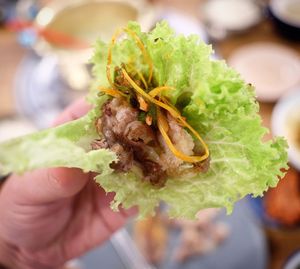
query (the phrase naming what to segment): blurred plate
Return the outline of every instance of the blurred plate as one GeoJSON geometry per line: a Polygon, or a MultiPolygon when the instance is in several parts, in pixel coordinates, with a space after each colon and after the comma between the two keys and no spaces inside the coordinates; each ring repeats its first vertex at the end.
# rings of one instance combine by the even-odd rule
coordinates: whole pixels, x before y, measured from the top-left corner
{"type": "MultiPolygon", "coordinates": [[[[90,45],[90,48],[83,47],[82,49],[77,48],[75,55],[81,50],[85,51],[85,54],[90,55],[92,51],[92,47],[96,40],[100,39],[108,42],[116,29],[126,26],[127,22],[131,20],[138,21],[144,31],[149,30],[153,25],[155,21],[155,9],[144,0],[78,0],[74,1],[68,0],[62,1],[56,0],[52,0],[43,8],[40,11],[37,15],[35,22],[37,26],[56,33],[64,34],[90,45]]],[[[59,49],[66,52],[65,48],[53,42],[58,39],[46,35],[46,38],[40,38],[34,46],[37,53],[43,55],[53,52],[57,53],[59,49]]]]}
{"type": "Polygon", "coordinates": [[[204,27],[205,26],[201,24],[197,18],[193,16],[189,16],[189,15],[179,10],[173,8],[169,8],[163,12],[159,19],[166,20],[169,24],[175,31],[178,34],[182,34],[186,36],[193,34],[198,35],[203,42],[208,43],[208,37],[204,27]]]}
{"type": "Polygon", "coordinates": [[[80,92],[74,91],[66,84],[59,71],[57,58],[52,56],[41,58],[31,52],[24,58],[19,67],[15,79],[15,99],[17,108],[20,114],[26,117],[38,128],[45,128],[49,127],[54,119],[66,106],[80,95],[84,95],[84,92],[80,92]]]}
{"type": "Polygon", "coordinates": [[[273,111],[272,118],[272,128],[273,134],[286,137],[288,141],[289,147],[288,151],[289,159],[292,165],[300,171],[300,85],[296,90],[292,92],[288,95],[280,100],[275,107],[273,111]]]}
{"type": "Polygon", "coordinates": [[[264,42],[256,43],[244,46],[237,50],[229,57],[228,61],[229,65],[239,71],[244,79],[255,86],[257,96],[259,100],[271,102],[276,100],[285,93],[293,88],[300,83],[300,59],[298,54],[294,51],[285,46],[264,42]]]}
{"type": "Polygon", "coordinates": [[[20,136],[28,134],[34,132],[36,129],[31,122],[23,118],[15,117],[11,117],[9,118],[5,118],[0,120],[0,142],[20,136]]]}
{"type": "Polygon", "coordinates": [[[300,0],[271,0],[269,4],[269,12],[274,23],[279,32],[285,37],[295,40],[300,40],[300,0]]]}
{"type": "Polygon", "coordinates": [[[62,76],[72,89],[79,90],[83,90],[89,87],[91,77],[89,71],[89,59],[92,57],[94,44],[99,39],[103,41],[108,42],[116,30],[126,26],[129,21],[136,21],[140,23],[142,30],[147,31],[155,24],[156,10],[145,0],[67,0],[63,1],[57,0],[52,0],[43,7],[37,15],[35,21],[36,29],[43,29],[35,42],[33,42],[32,47],[37,54],[44,57],[45,56],[53,55],[57,56],[62,76]]]}
{"type": "MultiPolygon", "coordinates": [[[[219,216],[220,220],[225,222],[230,229],[230,235],[221,245],[211,252],[205,255],[194,256],[184,262],[177,262],[174,258],[174,252],[180,241],[180,233],[179,229],[173,229],[169,231],[168,249],[165,261],[154,267],[158,269],[197,269],[201,268],[210,269],[214,269],[218,268],[227,269],[241,268],[246,269],[262,269],[266,268],[267,258],[267,247],[264,233],[255,216],[249,207],[248,202],[244,199],[237,203],[232,214],[228,215],[224,212],[219,216]]],[[[80,259],[84,268],[93,269],[100,269],[99,264],[101,264],[101,268],[128,269],[138,268],[143,269],[150,268],[142,265],[136,267],[132,266],[136,261],[132,261],[130,266],[121,259],[120,250],[116,256],[116,246],[110,242],[108,242],[103,245],[95,249],[80,259]]],[[[131,243],[123,244],[123,252],[132,252],[131,243]]],[[[113,241],[120,239],[119,231],[113,241]]],[[[135,251],[129,256],[132,256],[135,251]]]]}
{"type": "Polygon", "coordinates": [[[299,0],[283,0],[285,1],[279,0],[271,0],[269,5],[275,15],[280,18],[285,22],[296,27],[300,28],[300,4],[299,0]]]}
{"type": "Polygon", "coordinates": [[[208,29],[209,34],[214,38],[224,38],[227,33],[241,32],[257,24],[260,20],[262,16],[260,8],[254,1],[248,0],[210,0],[205,3],[201,11],[203,17],[208,29]]]}

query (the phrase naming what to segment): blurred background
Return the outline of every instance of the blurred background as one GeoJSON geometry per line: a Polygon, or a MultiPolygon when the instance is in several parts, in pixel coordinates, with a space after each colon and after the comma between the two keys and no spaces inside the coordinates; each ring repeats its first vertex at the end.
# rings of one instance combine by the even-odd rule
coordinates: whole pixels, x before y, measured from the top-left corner
{"type": "Polygon", "coordinates": [[[283,135],[288,139],[289,149],[290,170],[277,187],[269,190],[263,198],[246,197],[236,205],[233,214],[228,216],[221,210],[207,210],[199,213],[199,221],[169,220],[159,209],[156,216],[143,221],[133,222],[113,236],[110,241],[75,261],[71,261],[65,268],[112,268],[116,269],[171,268],[216,268],[241,269],[280,268],[293,269],[300,268],[300,60],[300,0],[120,0],[0,0],[0,141],[48,127],[56,116],[73,100],[86,94],[91,80],[89,59],[92,52],[91,46],[97,38],[108,41],[116,28],[125,25],[128,20],[137,20],[145,31],[149,30],[161,19],[166,19],[178,34],[197,34],[214,48],[214,58],[225,59],[229,65],[237,69],[245,80],[255,86],[264,125],[272,130],[265,139],[269,139],[274,135],[283,135]]]}

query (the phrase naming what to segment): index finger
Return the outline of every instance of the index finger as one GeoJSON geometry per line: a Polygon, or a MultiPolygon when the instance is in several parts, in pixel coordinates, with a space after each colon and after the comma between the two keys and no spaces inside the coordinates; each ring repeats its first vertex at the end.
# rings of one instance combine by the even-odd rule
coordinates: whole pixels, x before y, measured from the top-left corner
{"type": "Polygon", "coordinates": [[[54,121],[52,125],[55,126],[60,125],[69,121],[71,121],[79,118],[83,116],[91,109],[91,105],[86,102],[86,98],[84,96],[73,103],[64,110],[54,121]]]}

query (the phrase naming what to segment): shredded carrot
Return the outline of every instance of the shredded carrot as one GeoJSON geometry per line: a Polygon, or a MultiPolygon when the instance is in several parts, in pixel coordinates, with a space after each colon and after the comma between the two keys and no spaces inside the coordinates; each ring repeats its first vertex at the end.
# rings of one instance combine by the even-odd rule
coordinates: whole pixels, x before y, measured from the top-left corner
{"type": "Polygon", "coordinates": [[[129,64],[126,64],[126,66],[127,66],[136,73],[137,73],[137,74],[141,80],[144,85],[147,91],[148,88],[148,85],[143,75],[140,71],[136,70],[136,69],[133,65],[129,64]]]}
{"type": "MultiPolygon", "coordinates": [[[[203,161],[209,157],[209,151],[207,146],[196,130],[195,130],[187,123],[185,118],[181,116],[180,112],[164,98],[158,100],[154,98],[164,90],[169,90],[174,88],[166,86],[156,87],[148,93],[135,83],[135,82],[128,74],[126,70],[122,68],[122,73],[129,83],[138,94],[137,97],[141,110],[145,111],[149,111],[149,104],[145,101],[147,100],[157,105],[157,125],[169,148],[175,156],[187,162],[191,162],[191,163],[203,161]],[[203,156],[189,156],[176,149],[168,135],[169,126],[165,117],[159,110],[162,108],[169,112],[171,116],[175,118],[181,125],[189,129],[193,134],[201,143],[205,152],[203,156]]],[[[107,78],[113,89],[105,88],[99,88],[99,90],[109,95],[116,97],[126,96],[127,95],[118,90],[114,89],[115,84],[113,82],[111,77],[112,49],[118,37],[123,31],[132,36],[140,49],[145,60],[149,66],[149,72],[148,83],[151,82],[153,74],[153,63],[143,43],[136,33],[126,27],[124,30],[117,30],[113,36],[109,46],[106,70],[107,78]]],[[[134,69],[143,83],[146,89],[148,89],[148,85],[142,74],[134,69]]],[[[146,121],[147,125],[152,125],[152,117],[147,114],[146,121]]]]}
{"type": "MultiPolygon", "coordinates": [[[[111,73],[112,55],[112,49],[115,44],[117,39],[124,31],[128,34],[132,36],[135,40],[142,53],[144,58],[149,66],[149,74],[148,83],[150,83],[152,78],[153,72],[153,64],[151,59],[147,51],[146,50],[144,45],[140,39],[136,34],[136,33],[127,28],[123,28],[125,29],[117,29],[112,38],[109,46],[108,53],[107,64],[106,68],[107,78],[111,86],[115,85],[114,84],[111,77],[111,73]]],[[[144,84],[145,87],[148,88],[148,86],[142,74],[139,72],[135,70],[141,79],[144,84]]]]}
{"type": "Polygon", "coordinates": [[[102,87],[97,88],[99,89],[99,91],[103,92],[111,96],[116,97],[126,97],[126,94],[123,93],[118,90],[114,89],[112,89],[102,87]]]}
{"type": "Polygon", "coordinates": [[[157,110],[157,116],[158,114],[157,121],[159,130],[161,133],[167,145],[173,154],[178,158],[186,162],[194,163],[203,161],[204,160],[207,158],[205,155],[201,156],[189,156],[185,154],[176,148],[173,144],[167,133],[169,131],[165,129],[165,125],[164,121],[166,121],[166,120],[163,114],[161,113],[159,107],[157,110]]]}
{"type": "Polygon", "coordinates": [[[145,101],[143,97],[139,95],[137,95],[137,99],[139,103],[140,107],[139,108],[143,111],[147,112],[149,109],[149,104],[145,101]]]}
{"type": "MultiPolygon", "coordinates": [[[[179,115],[180,113],[176,107],[172,104],[170,103],[168,99],[163,96],[160,97],[160,98],[164,103],[168,105],[173,109],[178,112],[179,115]]],[[[175,117],[176,122],[181,126],[184,126],[181,121],[176,118],[175,117]]],[[[181,116],[184,121],[186,121],[186,118],[182,116],[181,116]]]]}
{"type": "Polygon", "coordinates": [[[165,117],[162,116],[161,113],[159,114],[160,111],[158,107],[157,110],[157,120],[159,117],[159,123],[166,133],[169,131],[169,125],[165,117]]]}
{"type": "Polygon", "coordinates": [[[111,72],[112,54],[112,49],[117,39],[120,35],[122,32],[122,30],[121,29],[117,29],[114,34],[111,40],[111,42],[109,46],[108,53],[107,63],[106,70],[107,78],[109,82],[112,87],[114,86],[114,84],[111,77],[111,72]]]}
{"type": "Polygon", "coordinates": [[[137,35],[136,33],[131,30],[127,28],[124,29],[124,30],[126,33],[131,35],[135,40],[142,53],[145,60],[149,66],[149,72],[148,83],[150,83],[152,78],[153,72],[153,64],[151,58],[146,49],[144,45],[140,39],[137,35]]]}
{"type": "Polygon", "coordinates": [[[173,87],[165,86],[160,86],[162,87],[157,87],[150,91],[149,94],[151,97],[155,97],[163,91],[166,90],[170,90],[174,89],[173,87]]]}
{"type": "Polygon", "coordinates": [[[147,114],[145,121],[148,126],[151,126],[153,120],[152,116],[148,115],[147,114]]]}
{"type": "MultiPolygon", "coordinates": [[[[158,106],[163,108],[169,112],[174,118],[179,120],[182,124],[192,132],[201,143],[205,151],[204,155],[200,157],[198,155],[196,159],[201,159],[200,161],[207,159],[209,156],[209,151],[207,146],[201,137],[197,132],[197,131],[192,128],[185,120],[176,109],[175,109],[164,103],[155,99],[148,94],[133,81],[130,77],[126,71],[127,70],[122,69],[122,72],[125,77],[133,88],[140,94],[145,98],[147,99],[158,106]]],[[[196,161],[199,162],[199,160],[196,161]]]]}
{"type": "Polygon", "coordinates": [[[127,70],[122,69],[122,72],[125,77],[133,88],[142,96],[146,99],[147,99],[151,102],[169,111],[172,116],[177,119],[181,118],[182,120],[182,117],[179,112],[174,109],[166,104],[152,97],[136,84],[131,78],[126,71],[127,70]]]}

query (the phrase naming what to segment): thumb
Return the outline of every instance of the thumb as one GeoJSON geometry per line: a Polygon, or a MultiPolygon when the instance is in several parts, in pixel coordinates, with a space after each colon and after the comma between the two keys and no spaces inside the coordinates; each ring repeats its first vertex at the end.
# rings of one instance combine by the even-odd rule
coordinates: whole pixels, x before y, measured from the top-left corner
{"type": "MultiPolygon", "coordinates": [[[[29,204],[32,203],[45,203],[50,202],[75,195],[77,193],[84,187],[91,176],[82,172],[80,169],[70,168],[51,168],[47,169],[42,169],[27,173],[21,176],[14,175],[6,182],[4,191],[1,195],[1,200],[5,194],[8,199],[12,199],[21,203],[29,204]]],[[[56,121],[56,125],[64,123],[78,118],[86,114],[90,107],[83,98],[82,98],[68,107],[59,117],[56,121]]]]}
{"type": "Polygon", "coordinates": [[[32,204],[54,202],[54,201],[73,196],[82,190],[87,183],[91,176],[91,173],[83,173],[80,169],[72,168],[51,168],[47,169],[42,169],[27,173],[22,176],[13,175],[7,182],[6,189],[11,191],[18,200],[20,199],[27,204],[32,204]]]}
{"type": "MultiPolygon", "coordinates": [[[[27,201],[24,203],[45,203],[50,202],[75,195],[77,193],[84,187],[91,176],[82,172],[80,169],[72,168],[50,168],[48,169],[42,169],[31,172],[21,176],[13,175],[7,183],[8,187],[14,188],[13,189],[12,193],[16,193],[15,196],[21,199],[22,202],[27,201]]],[[[86,114],[90,107],[85,101],[83,97],[71,105],[57,118],[55,125],[64,123],[78,118],[86,114]]]]}

